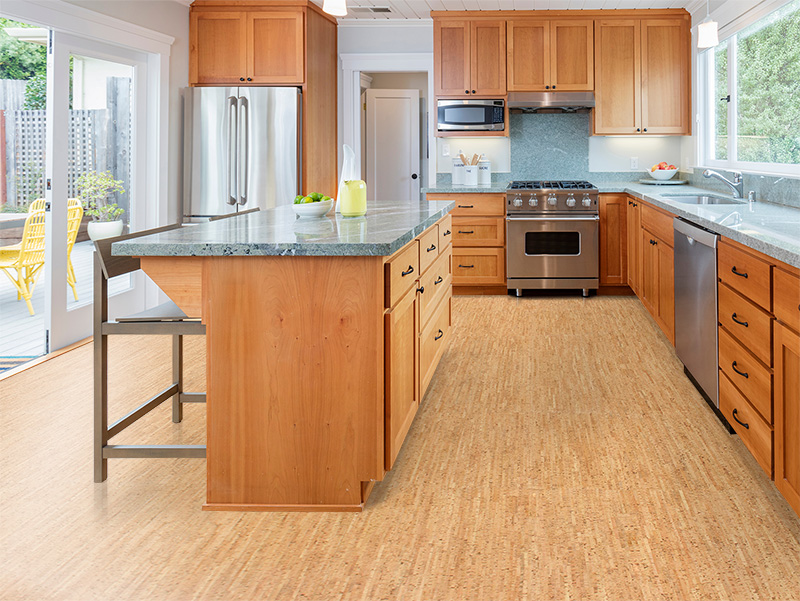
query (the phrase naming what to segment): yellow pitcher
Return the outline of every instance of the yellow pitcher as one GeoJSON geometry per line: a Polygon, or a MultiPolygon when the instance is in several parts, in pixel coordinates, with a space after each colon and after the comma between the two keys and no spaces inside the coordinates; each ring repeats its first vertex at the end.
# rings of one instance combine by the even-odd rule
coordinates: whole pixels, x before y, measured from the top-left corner
{"type": "Polygon", "coordinates": [[[347,180],[340,191],[339,196],[339,201],[341,204],[341,214],[345,217],[355,217],[364,215],[367,209],[366,200],[366,183],[362,180],[347,180]]]}

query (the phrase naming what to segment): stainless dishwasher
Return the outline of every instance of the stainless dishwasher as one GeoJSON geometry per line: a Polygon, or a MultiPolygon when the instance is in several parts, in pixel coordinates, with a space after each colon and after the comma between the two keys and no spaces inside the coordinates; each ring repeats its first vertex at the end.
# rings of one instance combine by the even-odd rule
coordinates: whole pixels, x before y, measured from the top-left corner
{"type": "Polygon", "coordinates": [[[675,346],[678,357],[684,365],[684,371],[719,416],[725,421],[719,410],[718,381],[717,249],[718,235],[676,217],[673,221],[674,233],[675,334],[675,346]]]}

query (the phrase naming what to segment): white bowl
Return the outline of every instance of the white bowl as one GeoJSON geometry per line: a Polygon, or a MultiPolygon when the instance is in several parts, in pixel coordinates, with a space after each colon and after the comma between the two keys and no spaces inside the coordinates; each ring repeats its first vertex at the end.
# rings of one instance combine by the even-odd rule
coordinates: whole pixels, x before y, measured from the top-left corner
{"type": "Polygon", "coordinates": [[[650,176],[657,180],[668,180],[674,176],[678,171],[677,167],[676,169],[666,170],[661,170],[657,169],[654,171],[647,170],[650,176]]]}
{"type": "Polygon", "coordinates": [[[293,209],[297,216],[302,217],[321,217],[328,213],[333,204],[333,200],[308,203],[296,204],[292,205],[293,209]]]}

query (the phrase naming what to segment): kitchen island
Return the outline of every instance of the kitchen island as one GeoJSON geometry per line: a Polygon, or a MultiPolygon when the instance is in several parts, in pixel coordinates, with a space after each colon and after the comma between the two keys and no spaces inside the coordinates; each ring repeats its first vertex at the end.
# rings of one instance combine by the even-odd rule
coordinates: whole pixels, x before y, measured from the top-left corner
{"type": "Polygon", "coordinates": [[[201,318],[207,329],[207,496],[204,510],[361,511],[372,488],[392,465],[449,338],[451,295],[450,202],[370,202],[366,216],[358,218],[327,217],[297,220],[290,206],[182,228],[113,244],[113,254],[139,256],[142,268],[187,315],[201,318]]]}

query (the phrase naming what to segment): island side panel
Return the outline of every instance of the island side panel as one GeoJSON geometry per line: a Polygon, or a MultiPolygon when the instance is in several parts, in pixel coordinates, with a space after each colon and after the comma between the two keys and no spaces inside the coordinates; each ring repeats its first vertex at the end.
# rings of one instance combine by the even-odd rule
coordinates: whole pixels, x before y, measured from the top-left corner
{"type": "Polygon", "coordinates": [[[208,257],[205,293],[208,357],[207,508],[231,505],[268,509],[295,506],[355,507],[361,504],[361,481],[382,478],[383,443],[383,274],[381,257],[208,257]]]}

